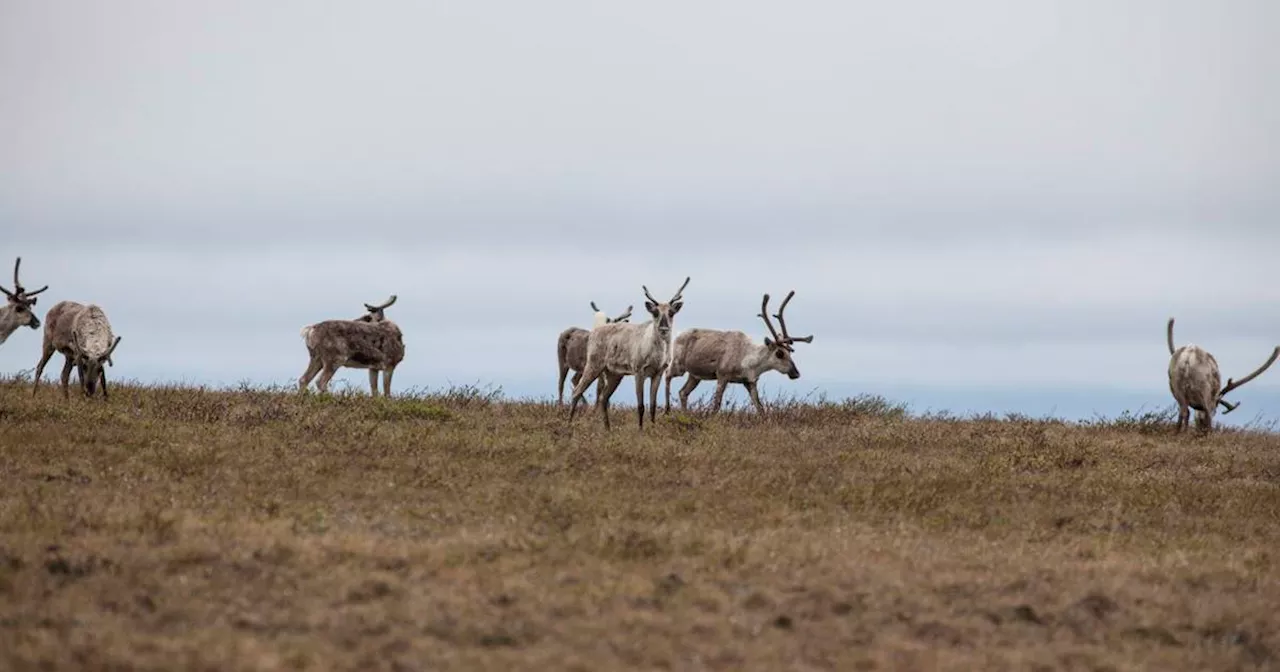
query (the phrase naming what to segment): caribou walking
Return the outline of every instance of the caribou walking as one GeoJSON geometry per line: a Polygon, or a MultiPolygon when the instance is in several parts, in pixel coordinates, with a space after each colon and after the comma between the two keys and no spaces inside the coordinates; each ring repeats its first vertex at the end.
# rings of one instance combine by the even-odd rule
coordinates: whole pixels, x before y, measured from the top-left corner
{"type": "Polygon", "coordinates": [[[793,359],[793,343],[811,343],[814,336],[794,337],[789,335],[784,315],[786,307],[796,293],[793,289],[783,301],[775,317],[781,329],[781,336],[769,320],[768,305],[771,296],[764,293],[760,315],[773,338],[765,337],[763,344],[756,344],[745,332],[694,328],[681,333],[675,340],[670,364],[665,375],[665,413],[671,411],[671,380],[687,374],[689,378],[679,392],[680,409],[687,410],[689,396],[703,380],[715,380],[717,385],[712,405],[712,412],[719,412],[727,386],[732,383],[744,385],[757,411],[763,413],[764,407],[758,395],[757,381],[765,372],[778,371],[794,381],[801,375],[793,359]]]}

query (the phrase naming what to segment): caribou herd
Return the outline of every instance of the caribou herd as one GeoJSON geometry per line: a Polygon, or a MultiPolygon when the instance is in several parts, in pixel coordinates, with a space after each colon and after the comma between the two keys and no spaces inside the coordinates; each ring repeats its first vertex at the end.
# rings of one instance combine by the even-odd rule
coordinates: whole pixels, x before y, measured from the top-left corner
{"type": "MultiPolygon", "coordinates": [[[[758,393],[758,380],[767,372],[776,371],[793,380],[801,376],[793,357],[796,343],[812,343],[814,336],[791,336],[784,313],[796,292],[786,294],[771,322],[768,293],[764,294],[759,315],[770,335],[757,344],[745,331],[691,328],[675,336],[675,318],[684,306],[683,293],[690,281],[688,277],[668,301],[659,301],[642,285],[649,321],[631,323],[632,307],[612,319],[591,302],[594,318],[591,330],[571,326],[559,334],[556,347],[558,369],[557,404],[564,406],[564,382],[572,370],[569,421],[573,420],[588,388],[596,382],[596,405],[606,429],[610,428],[609,401],[625,376],[634,377],[639,428],[645,425],[645,384],[647,380],[649,422],[656,421],[659,385],[666,382],[664,412],[671,412],[671,380],[688,376],[678,393],[681,409],[688,410],[689,396],[703,380],[717,383],[710,409],[718,413],[728,384],[740,384],[745,388],[757,413],[766,411],[758,393]]],[[[355,318],[326,320],[303,327],[300,332],[310,359],[297,387],[303,393],[318,374],[317,388],[326,394],[330,380],[341,367],[368,369],[371,395],[378,396],[378,373],[382,372],[382,394],[390,397],[393,372],[406,355],[402,332],[383,312],[397,301],[394,295],[380,305],[365,304],[366,313],[355,318]]],[[[62,301],[49,308],[43,323],[42,353],[35,370],[32,394],[37,394],[44,368],[55,353],[64,355],[61,383],[62,396],[69,397],[70,374],[74,368],[84,395],[92,397],[99,388],[108,397],[105,367],[113,365],[112,356],[122,339],[114,335],[105,311],[97,304],[62,301]]],[[[1259,376],[1280,358],[1280,345],[1260,367],[1248,375],[1222,384],[1218,362],[1209,352],[1194,344],[1174,347],[1174,318],[1169,318],[1166,330],[1169,387],[1178,407],[1177,432],[1188,430],[1191,410],[1195,410],[1198,430],[1210,432],[1218,405],[1228,413],[1238,408],[1224,397],[1259,376]]],[[[40,330],[42,323],[35,313],[37,298],[49,285],[30,292],[19,282],[20,257],[15,261],[12,290],[0,286],[7,302],[0,310],[0,345],[22,326],[40,330]]]]}

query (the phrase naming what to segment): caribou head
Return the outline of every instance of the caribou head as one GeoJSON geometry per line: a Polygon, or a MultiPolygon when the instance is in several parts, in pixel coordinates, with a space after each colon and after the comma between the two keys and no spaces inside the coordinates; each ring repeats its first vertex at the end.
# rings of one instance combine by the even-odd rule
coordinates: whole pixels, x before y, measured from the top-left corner
{"type": "Polygon", "coordinates": [[[101,372],[104,365],[109,365],[113,366],[112,355],[123,338],[119,336],[115,337],[106,351],[99,354],[91,354],[85,350],[81,343],[79,333],[73,332],[72,337],[76,350],[79,354],[76,364],[85,395],[89,397],[94,395],[99,381],[102,377],[101,372]]]}
{"type": "Polygon", "coordinates": [[[363,304],[368,312],[354,320],[371,323],[378,323],[386,320],[384,310],[394,304],[397,299],[397,295],[391,295],[387,301],[379,305],[363,304]]]}
{"type": "Polygon", "coordinates": [[[48,289],[48,285],[33,291],[27,291],[19,282],[19,272],[21,259],[19,256],[15,263],[13,279],[13,292],[0,285],[0,291],[7,297],[7,304],[0,313],[0,342],[4,341],[7,336],[15,330],[24,326],[34,329],[40,328],[41,324],[33,309],[37,302],[36,296],[48,289]]]}
{"type": "Polygon", "coordinates": [[[656,300],[651,294],[645,285],[641,285],[646,297],[645,308],[653,316],[659,335],[664,339],[669,339],[673,317],[679,312],[683,305],[681,300],[683,291],[691,281],[688,277],[670,300],[664,303],[656,300]]]}
{"type": "Polygon", "coordinates": [[[792,289],[786,297],[774,317],[777,319],[782,331],[780,336],[769,319],[768,304],[770,297],[767,293],[763,295],[761,317],[772,335],[772,339],[766,337],[764,342],[766,347],[770,349],[769,361],[772,369],[784,373],[791,379],[798,379],[800,374],[792,358],[793,344],[798,342],[811,343],[814,337],[810,335],[802,337],[793,337],[789,335],[784,317],[785,308],[796,292],[792,289]]]}
{"type": "MultiPolygon", "coordinates": [[[[615,323],[628,322],[632,314],[633,306],[628,306],[624,312],[615,317],[611,318],[605,317],[603,324],[615,323]]],[[[603,311],[598,308],[594,301],[590,301],[590,305],[594,313],[599,315],[603,315],[603,311]]]]}

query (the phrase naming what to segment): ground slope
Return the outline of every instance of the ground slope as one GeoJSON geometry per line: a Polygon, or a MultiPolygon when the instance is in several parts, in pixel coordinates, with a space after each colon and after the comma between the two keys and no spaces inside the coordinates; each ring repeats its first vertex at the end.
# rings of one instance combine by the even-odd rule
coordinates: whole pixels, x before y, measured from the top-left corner
{"type": "Polygon", "coordinates": [[[675,416],[639,432],[625,409],[608,435],[590,413],[570,427],[554,406],[501,402],[468,392],[405,400],[114,386],[106,403],[8,383],[0,386],[0,667],[76,669],[785,669],[1266,669],[1280,666],[1280,436],[1232,431],[1207,438],[1174,437],[1166,423],[1134,421],[1084,427],[1037,421],[910,419],[876,402],[785,408],[770,418],[675,416]]]}

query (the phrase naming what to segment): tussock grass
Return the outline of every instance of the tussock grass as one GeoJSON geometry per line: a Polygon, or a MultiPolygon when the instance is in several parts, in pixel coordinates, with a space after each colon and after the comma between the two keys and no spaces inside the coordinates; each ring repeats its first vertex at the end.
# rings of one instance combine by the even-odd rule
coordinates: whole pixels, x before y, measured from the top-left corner
{"type": "Polygon", "coordinates": [[[112,386],[110,401],[63,398],[50,386],[33,398],[26,380],[0,381],[0,667],[80,669],[432,669],[488,668],[865,669],[1265,669],[1280,666],[1280,436],[1254,429],[1175,437],[1167,409],[1077,423],[1022,417],[918,415],[879,397],[775,400],[770,414],[675,412],[639,433],[625,408],[608,434],[591,411],[569,427],[565,411],[543,402],[503,400],[500,390],[464,387],[377,400],[360,393],[301,396],[284,389],[112,386]]]}

